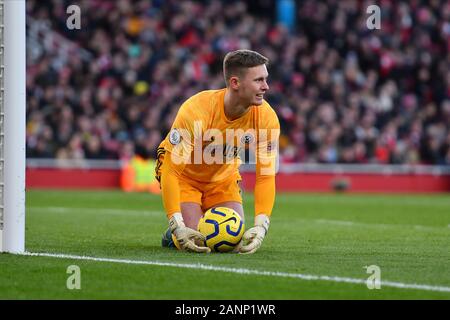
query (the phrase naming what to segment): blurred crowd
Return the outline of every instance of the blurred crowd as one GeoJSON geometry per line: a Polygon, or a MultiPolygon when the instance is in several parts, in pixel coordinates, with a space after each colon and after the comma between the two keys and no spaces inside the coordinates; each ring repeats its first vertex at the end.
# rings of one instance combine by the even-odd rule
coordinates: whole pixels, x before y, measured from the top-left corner
{"type": "Polygon", "coordinates": [[[281,162],[332,163],[450,164],[450,2],[443,0],[376,1],[381,9],[381,29],[369,30],[365,22],[369,16],[365,9],[373,2],[352,0],[296,1],[294,28],[289,29],[277,20],[275,0],[237,1],[120,0],[116,1],[98,0],[75,1],[55,0],[27,0],[27,157],[39,158],[78,159],[129,159],[138,147],[153,155],[157,146],[167,133],[181,103],[199,90],[223,88],[222,59],[227,52],[242,48],[258,51],[269,58],[269,91],[265,98],[276,109],[281,125],[280,152],[281,162]],[[69,30],[66,25],[67,16],[66,7],[77,3],[81,9],[81,30],[69,30]]]}

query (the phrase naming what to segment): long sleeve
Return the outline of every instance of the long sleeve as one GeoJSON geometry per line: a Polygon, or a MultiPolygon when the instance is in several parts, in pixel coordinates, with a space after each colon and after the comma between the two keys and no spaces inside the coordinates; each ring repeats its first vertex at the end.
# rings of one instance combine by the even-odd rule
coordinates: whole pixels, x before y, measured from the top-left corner
{"type": "Polygon", "coordinates": [[[271,175],[263,176],[265,175],[260,175],[256,177],[256,182],[254,191],[255,199],[255,216],[261,214],[265,214],[270,217],[271,215],[275,200],[275,176],[271,175]]]}
{"type": "Polygon", "coordinates": [[[170,152],[167,152],[164,159],[164,162],[161,168],[161,181],[162,197],[163,203],[168,219],[176,212],[181,212],[180,201],[179,175],[172,161],[170,152]]]}
{"type": "Polygon", "coordinates": [[[256,182],[254,191],[255,199],[255,216],[262,214],[269,216],[271,216],[275,200],[276,189],[275,188],[275,177],[278,166],[278,143],[280,131],[279,122],[274,112],[273,116],[266,120],[265,129],[261,130],[260,131],[257,148],[256,167],[256,182]]]}

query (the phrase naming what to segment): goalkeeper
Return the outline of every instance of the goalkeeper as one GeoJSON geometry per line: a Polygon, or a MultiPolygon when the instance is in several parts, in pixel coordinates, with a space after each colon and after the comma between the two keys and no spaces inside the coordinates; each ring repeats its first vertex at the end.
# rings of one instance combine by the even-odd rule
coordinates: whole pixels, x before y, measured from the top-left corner
{"type": "Polygon", "coordinates": [[[248,50],[237,50],[226,55],[223,62],[223,71],[226,85],[224,89],[203,91],[186,100],[179,109],[170,131],[157,149],[156,177],[160,183],[163,203],[169,222],[169,228],[163,235],[162,246],[176,246],[181,250],[205,253],[210,252],[209,248],[204,246],[204,236],[197,231],[197,225],[204,212],[212,207],[223,206],[235,210],[244,220],[244,214],[240,189],[241,177],[238,170],[242,160],[242,154],[248,155],[250,162],[256,163],[256,176],[254,214],[254,226],[245,232],[235,251],[246,254],[255,252],[261,245],[268,231],[271,214],[275,198],[275,177],[280,125],[276,113],[263,98],[269,88],[268,83],[267,58],[256,52],[248,50]]]}

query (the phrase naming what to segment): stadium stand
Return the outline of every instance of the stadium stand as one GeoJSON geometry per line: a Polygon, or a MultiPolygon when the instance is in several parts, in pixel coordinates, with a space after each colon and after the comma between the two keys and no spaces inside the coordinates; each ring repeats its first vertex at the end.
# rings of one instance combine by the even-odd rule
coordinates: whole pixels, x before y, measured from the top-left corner
{"type": "Polygon", "coordinates": [[[260,52],[270,59],[270,89],[266,98],[275,108],[281,123],[280,155],[282,163],[434,164],[450,166],[450,4],[446,1],[381,1],[381,30],[369,30],[366,25],[368,1],[297,1],[294,25],[290,30],[275,18],[275,1],[169,1],[93,0],[80,2],[82,17],[80,30],[69,30],[66,26],[67,13],[65,9],[72,1],[54,0],[42,1],[28,0],[27,5],[27,158],[83,159],[130,159],[138,146],[154,154],[158,144],[167,132],[182,101],[197,91],[224,87],[221,61],[226,52],[240,48],[249,48],[260,52]]]}

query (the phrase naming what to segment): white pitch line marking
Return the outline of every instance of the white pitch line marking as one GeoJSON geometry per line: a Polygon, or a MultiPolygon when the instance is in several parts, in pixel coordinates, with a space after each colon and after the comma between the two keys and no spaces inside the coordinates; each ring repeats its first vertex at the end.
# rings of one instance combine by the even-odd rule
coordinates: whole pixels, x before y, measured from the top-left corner
{"type": "MultiPolygon", "coordinates": [[[[64,213],[80,212],[105,214],[116,215],[138,215],[159,216],[164,217],[166,214],[162,211],[151,211],[141,210],[97,208],[71,207],[47,207],[31,206],[26,209],[35,212],[64,213]]],[[[316,223],[337,225],[350,227],[354,226],[378,228],[389,228],[396,227],[413,228],[417,230],[428,231],[439,230],[447,230],[447,228],[429,226],[413,225],[382,224],[374,223],[375,224],[341,220],[321,219],[316,219],[312,220],[308,219],[297,219],[303,221],[310,222],[312,221],[316,223]]],[[[446,227],[450,228],[450,224],[446,227]]]]}
{"type": "MultiPolygon", "coordinates": [[[[366,280],[345,277],[329,276],[323,276],[291,273],[256,270],[241,268],[233,268],[199,264],[183,264],[168,262],[156,261],[134,260],[107,258],[101,258],[95,257],[64,254],[44,253],[39,253],[25,252],[20,255],[30,256],[49,257],[65,259],[86,260],[91,261],[117,263],[143,265],[147,265],[162,266],[202,270],[216,271],[241,274],[264,276],[280,277],[295,278],[305,280],[325,281],[358,284],[366,284],[366,280]]],[[[423,290],[427,291],[450,292],[450,287],[419,284],[411,284],[388,281],[381,281],[381,286],[398,288],[403,289],[423,290]]]]}
{"type": "Polygon", "coordinates": [[[321,223],[327,223],[331,224],[342,225],[353,226],[355,223],[351,221],[336,220],[318,219],[317,218],[316,222],[321,223]]]}
{"type": "Polygon", "coordinates": [[[353,226],[365,227],[378,228],[399,228],[397,227],[406,228],[413,228],[417,230],[426,231],[431,231],[442,230],[446,231],[445,227],[426,226],[420,225],[408,225],[392,224],[366,223],[350,221],[341,220],[319,219],[315,219],[314,222],[324,224],[328,224],[346,226],[352,227],[353,226]]]}
{"type": "Polygon", "coordinates": [[[70,207],[27,207],[27,210],[36,211],[55,213],[60,213],[83,212],[92,212],[102,214],[125,215],[133,214],[144,215],[159,215],[164,216],[162,211],[153,211],[139,210],[119,209],[97,208],[86,208],[80,207],[82,208],[70,207]]]}

